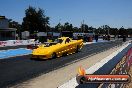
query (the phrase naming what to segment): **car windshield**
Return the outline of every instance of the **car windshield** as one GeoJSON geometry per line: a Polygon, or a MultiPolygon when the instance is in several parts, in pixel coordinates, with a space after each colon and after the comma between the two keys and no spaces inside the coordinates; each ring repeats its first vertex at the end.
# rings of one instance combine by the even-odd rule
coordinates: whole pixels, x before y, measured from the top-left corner
{"type": "Polygon", "coordinates": [[[60,43],[64,42],[63,41],[62,39],[57,39],[53,42],[60,43]]]}

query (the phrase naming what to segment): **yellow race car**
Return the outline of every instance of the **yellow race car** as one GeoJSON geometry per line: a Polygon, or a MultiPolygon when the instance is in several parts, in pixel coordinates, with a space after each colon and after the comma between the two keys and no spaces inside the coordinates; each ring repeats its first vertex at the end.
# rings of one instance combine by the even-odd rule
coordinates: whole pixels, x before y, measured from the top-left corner
{"type": "Polygon", "coordinates": [[[82,39],[78,40],[73,40],[68,37],[63,37],[59,38],[53,42],[49,43],[42,44],[38,46],[38,48],[33,50],[32,53],[32,58],[46,59],[60,57],[64,55],[68,55],[73,53],[78,52],[78,50],[82,48],[83,44],[83,40],[82,39]]]}

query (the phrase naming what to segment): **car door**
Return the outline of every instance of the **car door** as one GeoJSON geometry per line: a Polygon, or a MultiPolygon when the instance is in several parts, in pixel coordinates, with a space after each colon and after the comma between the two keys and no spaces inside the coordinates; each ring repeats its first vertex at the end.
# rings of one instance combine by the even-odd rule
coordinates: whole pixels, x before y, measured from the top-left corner
{"type": "Polygon", "coordinates": [[[71,52],[73,48],[73,46],[70,39],[68,37],[65,42],[66,46],[66,48],[65,48],[67,52],[71,52]]]}
{"type": "Polygon", "coordinates": [[[66,42],[64,41],[66,40],[60,39],[62,41],[58,43],[60,43],[58,48],[57,51],[58,55],[61,56],[62,56],[65,50],[65,43],[62,42],[66,42]]]}

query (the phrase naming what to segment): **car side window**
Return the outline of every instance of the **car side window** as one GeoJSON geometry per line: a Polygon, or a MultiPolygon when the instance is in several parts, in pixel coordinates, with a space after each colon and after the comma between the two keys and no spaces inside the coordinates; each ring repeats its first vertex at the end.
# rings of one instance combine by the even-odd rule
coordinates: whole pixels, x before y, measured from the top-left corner
{"type": "Polygon", "coordinates": [[[65,44],[70,42],[70,39],[68,37],[65,42],[65,44]]]}

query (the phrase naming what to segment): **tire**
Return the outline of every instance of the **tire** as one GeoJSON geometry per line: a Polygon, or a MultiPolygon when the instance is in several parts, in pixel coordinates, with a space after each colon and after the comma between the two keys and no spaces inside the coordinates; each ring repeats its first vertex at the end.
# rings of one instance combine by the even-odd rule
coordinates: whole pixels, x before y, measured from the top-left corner
{"type": "Polygon", "coordinates": [[[61,55],[63,56],[67,56],[68,53],[66,52],[61,55]]]}
{"type": "Polygon", "coordinates": [[[55,59],[56,57],[56,53],[53,53],[51,57],[51,59],[55,59]]]}
{"type": "Polygon", "coordinates": [[[78,53],[79,51],[79,46],[77,46],[75,52],[78,53]]]}

